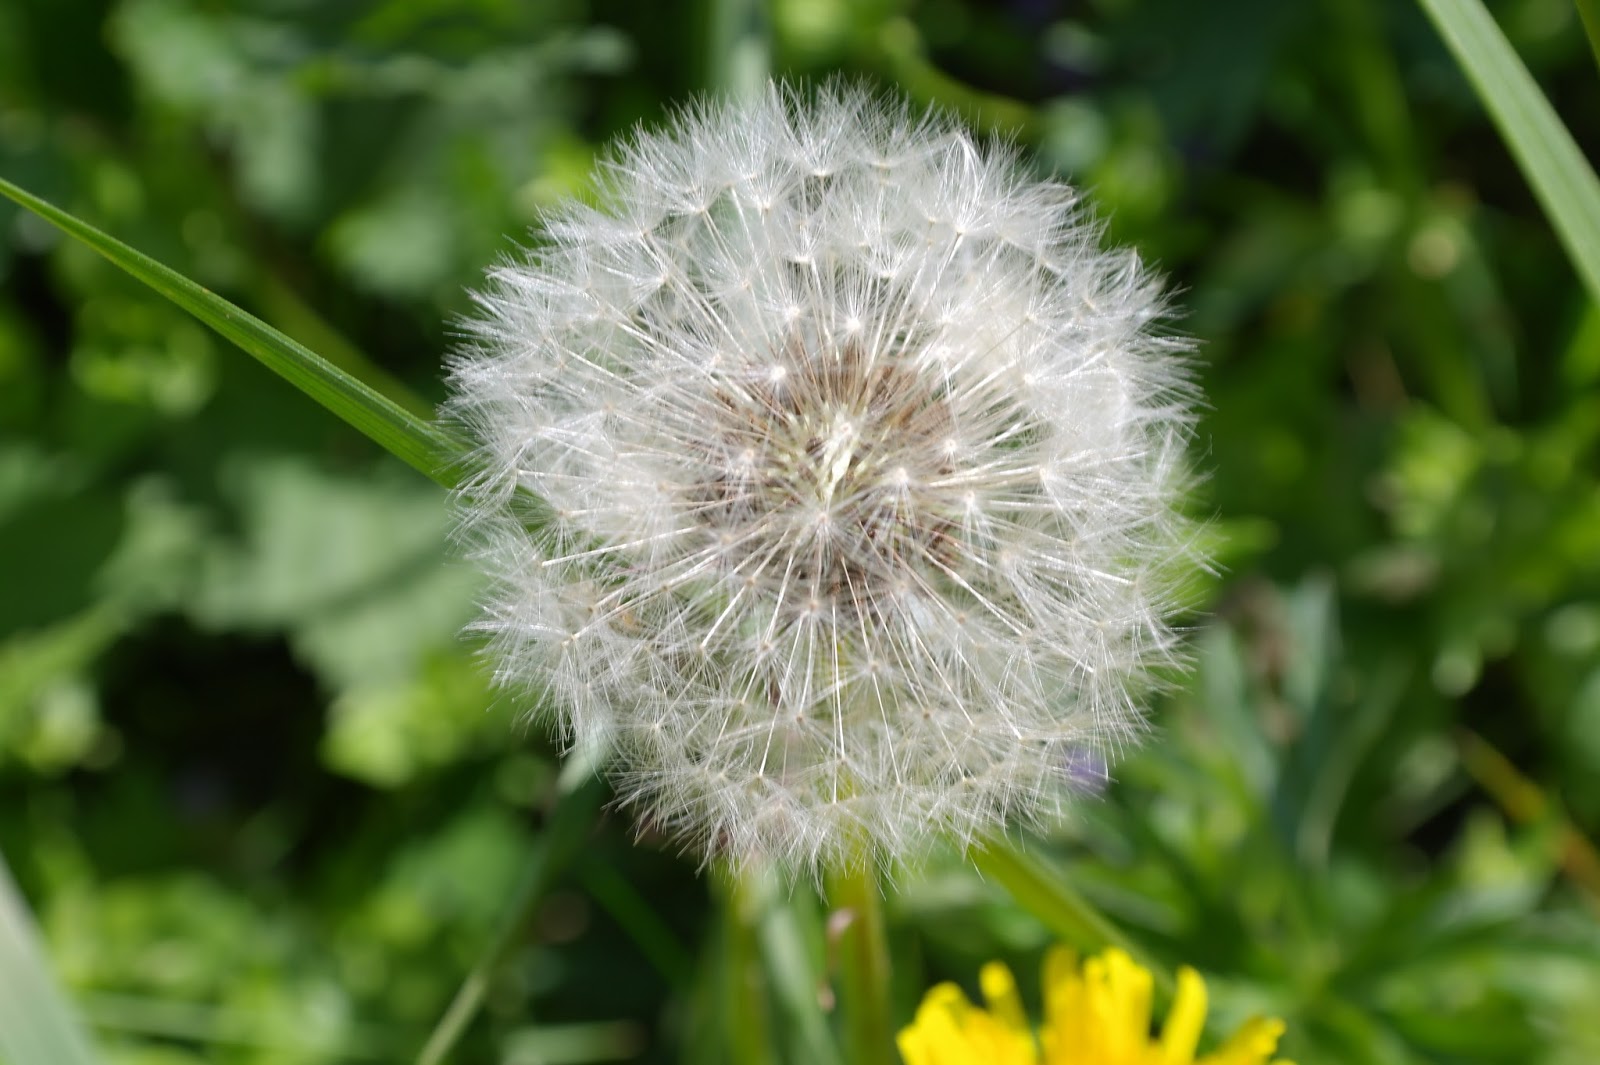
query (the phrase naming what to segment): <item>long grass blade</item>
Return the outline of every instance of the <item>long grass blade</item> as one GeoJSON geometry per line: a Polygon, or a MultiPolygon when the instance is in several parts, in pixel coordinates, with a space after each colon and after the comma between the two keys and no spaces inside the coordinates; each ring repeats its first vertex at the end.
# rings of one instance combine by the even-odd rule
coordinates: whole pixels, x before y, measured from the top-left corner
{"type": "Polygon", "coordinates": [[[463,446],[437,425],[409,411],[279,331],[175,271],[10,182],[0,179],[0,193],[82,242],[250,354],[314,400],[402,460],[440,484],[451,488],[459,478],[463,446]]]}
{"type": "Polygon", "coordinates": [[[1600,302],[1600,180],[1481,0],[1420,0],[1480,97],[1552,223],[1592,298],[1600,302]]]}
{"type": "Polygon", "coordinates": [[[86,1031],[57,987],[42,950],[23,899],[13,883],[4,859],[0,856],[0,1061],[8,1065],[99,1065],[86,1031]]]}
{"type": "MultiPolygon", "coordinates": [[[[519,881],[507,905],[497,931],[458,990],[416,1059],[417,1065],[443,1065],[480,1010],[492,984],[507,956],[513,951],[537,904],[542,901],[554,877],[570,863],[580,848],[585,833],[591,828],[603,793],[599,780],[590,778],[560,794],[543,832],[530,850],[519,881]]],[[[568,765],[581,764],[576,758],[568,765]]]]}
{"type": "Polygon", "coordinates": [[[1064,941],[1082,950],[1097,950],[1110,946],[1118,947],[1151,971],[1158,987],[1164,995],[1171,995],[1175,985],[1171,972],[1152,958],[1071,886],[1065,874],[1022,852],[1006,841],[997,840],[969,849],[969,856],[981,875],[1000,884],[1020,906],[1039,920],[1064,941]]]}
{"type": "Polygon", "coordinates": [[[832,1035],[818,990],[826,986],[826,971],[821,959],[811,958],[807,940],[823,940],[822,917],[812,900],[794,892],[790,898],[769,898],[760,918],[757,933],[775,1003],[793,1033],[791,1041],[799,1059],[809,1065],[841,1065],[840,1051],[832,1035]]]}
{"type": "Polygon", "coordinates": [[[1600,65],[1600,0],[1575,0],[1576,5],[1598,67],[1600,65]]]}

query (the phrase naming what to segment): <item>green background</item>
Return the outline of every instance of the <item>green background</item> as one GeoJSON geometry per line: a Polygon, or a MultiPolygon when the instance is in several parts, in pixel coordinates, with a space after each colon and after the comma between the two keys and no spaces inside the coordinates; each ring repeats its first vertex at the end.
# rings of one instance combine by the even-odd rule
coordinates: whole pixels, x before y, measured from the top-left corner
{"type": "MultiPolygon", "coordinates": [[[[1152,709],[1152,738],[1060,832],[1031,846],[1156,958],[1208,974],[1217,1032],[1253,1011],[1283,1015],[1299,1065],[1489,1062],[1594,1065],[1600,1048],[1600,728],[1600,317],[1463,77],[1418,6],[1399,0],[774,1],[770,5],[592,2],[0,0],[0,173],[183,272],[427,411],[441,396],[440,365],[485,268],[529,241],[542,209],[586,190],[605,141],[706,90],[737,88],[761,67],[804,80],[842,72],[953,110],[1091,193],[1114,241],[1133,244],[1171,276],[1208,402],[1194,457],[1219,564],[1190,620],[1195,671],[1152,709]]],[[[0,847],[37,915],[57,971],[116,1064],[410,1061],[491,939],[558,795],[558,746],[519,704],[492,693],[459,630],[472,617],[478,579],[451,554],[446,496],[117,270],[11,206],[0,206],[0,847]]],[[[818,1002],[837,975],[823,909],[810,889],[726,884],[629,814],[609,810],[551,857],[548,882],[452,1060],[471,1063],[828,1061],[818,1002]]],[[[1007,958],[1031,995],[1049,929],[953,854],[902,880],[887,902],[899,1019],[935,979],[972,983],[983,959],[1007,958]]],[[[1509,0],[1489,6],[1582,145],[1600,144],[1600,80],[1571,0],[1509,0]]]]}

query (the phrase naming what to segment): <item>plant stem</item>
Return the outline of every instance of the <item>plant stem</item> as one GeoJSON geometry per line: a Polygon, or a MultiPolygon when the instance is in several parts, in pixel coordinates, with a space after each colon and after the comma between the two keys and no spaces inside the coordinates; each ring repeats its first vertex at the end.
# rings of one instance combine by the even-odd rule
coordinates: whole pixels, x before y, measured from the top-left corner
{"type": "Polygon", "coordinates": [[[476,1015],[493,980],[556,873],[570,859],[586,829],[592,824],[601,791],[598,781],[591,779],[559,798],[540,838],[535,842],[494,937],[463,982],[417,1058],[417,1065],[441,1065],[476,1015]]]}
{"type": "Polygon", "coordinates": [[[760,0],[707,0],[705,41],[707,49],[705,79],[708,89],[734,99],[753,100],[767,82],[770,70],[769,18],[766,4],[760,0]]]}
{"type": "Polygon", "coordinates": [[[841,952],[841,1003],[844,1012],[847,1058],[856,1065],[881,1065],[894,1060],[889,956],[881,886],[872,862],[863,860],[857,865],[834,872],[829,879],[829,900],[835,913],[844,915],[848,921],[838,939],[841,952]]]}
{"type": "Polygon", "coordinates": [[[1600,851],[1537,784],[1522,774],[1509,759],[1480,735],[1462,728],[1457,735],[1457,747],[1463,766],[1471,777],[1491,796],[1508,818],[1519,824],[1534,824],[1547,820],[1556,827],[1561,867],[1564,873],[1584,891],[1592,905],[1600,910],[1600,851]]]}

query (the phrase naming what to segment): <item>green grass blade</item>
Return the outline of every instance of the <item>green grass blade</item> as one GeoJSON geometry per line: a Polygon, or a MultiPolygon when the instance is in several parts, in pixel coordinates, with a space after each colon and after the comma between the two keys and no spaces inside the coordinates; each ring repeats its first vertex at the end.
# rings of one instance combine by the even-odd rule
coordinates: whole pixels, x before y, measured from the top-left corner
{"type": "Polygon", "coordinates": [[[580,867],[579,872],[583,887],[622,930],[627,933],[640,952],[673,990],[687,993],[693,988],[695,957],[639,889],[611,864],[603,862],[590,862],[580,867]]]}
{"type": "Polygon", "coordinates": [[[1600,66],[1600,0],[1574,0],[1587,35],[1597,66],[1600,66]]]}
{"type": "Polygon", "coordinates": [[[440,484],[450,487],[457,483],[463,446],[437,425],[410,412],[289,337],[180,274],[10,182],[0,179],[0,193],[81,241],[219,333],[385,449],[440,484]]]}
{"type": "MultiPolygon", "coordinates": [[[[478,1014],[502,964],[515,947],[538,903],[543,900],[554,877],[574,859],[594,821],[603,793],[600,779],[563,771],[563,777],[576,782],[559,796],[542,833],[530,849],[521,877],[504,912],[498,930],[468,974],[416,1059],[417,1065],[445,1065],[460,1038],[478,1014]]],[[[568,769],[585,764],[579,756],[568,762],[568,769]]]]}
{"type": "Polygon", "coordinates": [[[1480,0],[1420,0],[1480,97],[1542,205],[1592,297],[1600,302],[1600,180],[1480,0]]]}
{"type": "Polygon", "coordinates": [[[25,905],[15,886],[4,861],[0,857],[0,1061],[10,1065],[98,1065],[86,1031],[54,983],[25,905]]]}
{"type": "Polygon", "coordinates": [[[827,934],[821,927],[822,917],[810,899],[801,899],[797,891],[792,898],[769,897],[760,916],[756,933],[775,1002],[792,1032],[791,1043],[798,1052],[798,1059],[809,1065],[841,1065],[841,1057],[819,998],[819,988],[826,986],[826,972],[821,960],[810,957],[808,941],[820,941],[827,934]]]}
{"type": "Polygon", "coordinates": [[[1156,984],[1164,995],[1170,995],[1175,987],[1173,976],[1072,887],[1064,873],[1023,852],[1007,841],[997,840],[969,849],[968,855],[981,875],[996,882],[1008,892],[1016,903],[1040,921],[1063,941],[1081,950],[1092,951],[1111,946],[1119,947],[1152,972],[1156,984]]]}

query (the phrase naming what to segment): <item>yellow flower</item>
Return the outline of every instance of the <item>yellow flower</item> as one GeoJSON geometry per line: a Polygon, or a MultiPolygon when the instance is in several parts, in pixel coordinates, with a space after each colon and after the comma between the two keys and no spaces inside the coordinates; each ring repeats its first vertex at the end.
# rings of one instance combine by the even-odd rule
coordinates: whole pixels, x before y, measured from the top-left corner
{"type": "Polygon", "coordinates": [[[1115,947],[1078,965],[1074,953],[1059,947],[1047,956],[1043,970],[1044,1022],[1035,1033],[1029,1024],[1012,973],[997,961],[982,967],[979,980],[987,1009],[972,1004],[955,984],[940,984],[927,993],[912,1023],[898,1034],[898,1045],[907,1065],[1292,1065],[1272,1058],[1285,1025],[1279,1019],[1253,1018],[1216,1050],[1198,1059],[1196,1055],[1208,1003],[1204,980],[1190,967],[1179,971],[1176,994],[1158,1039],[1151,1036],[1152,975],[1115,947]]]}

